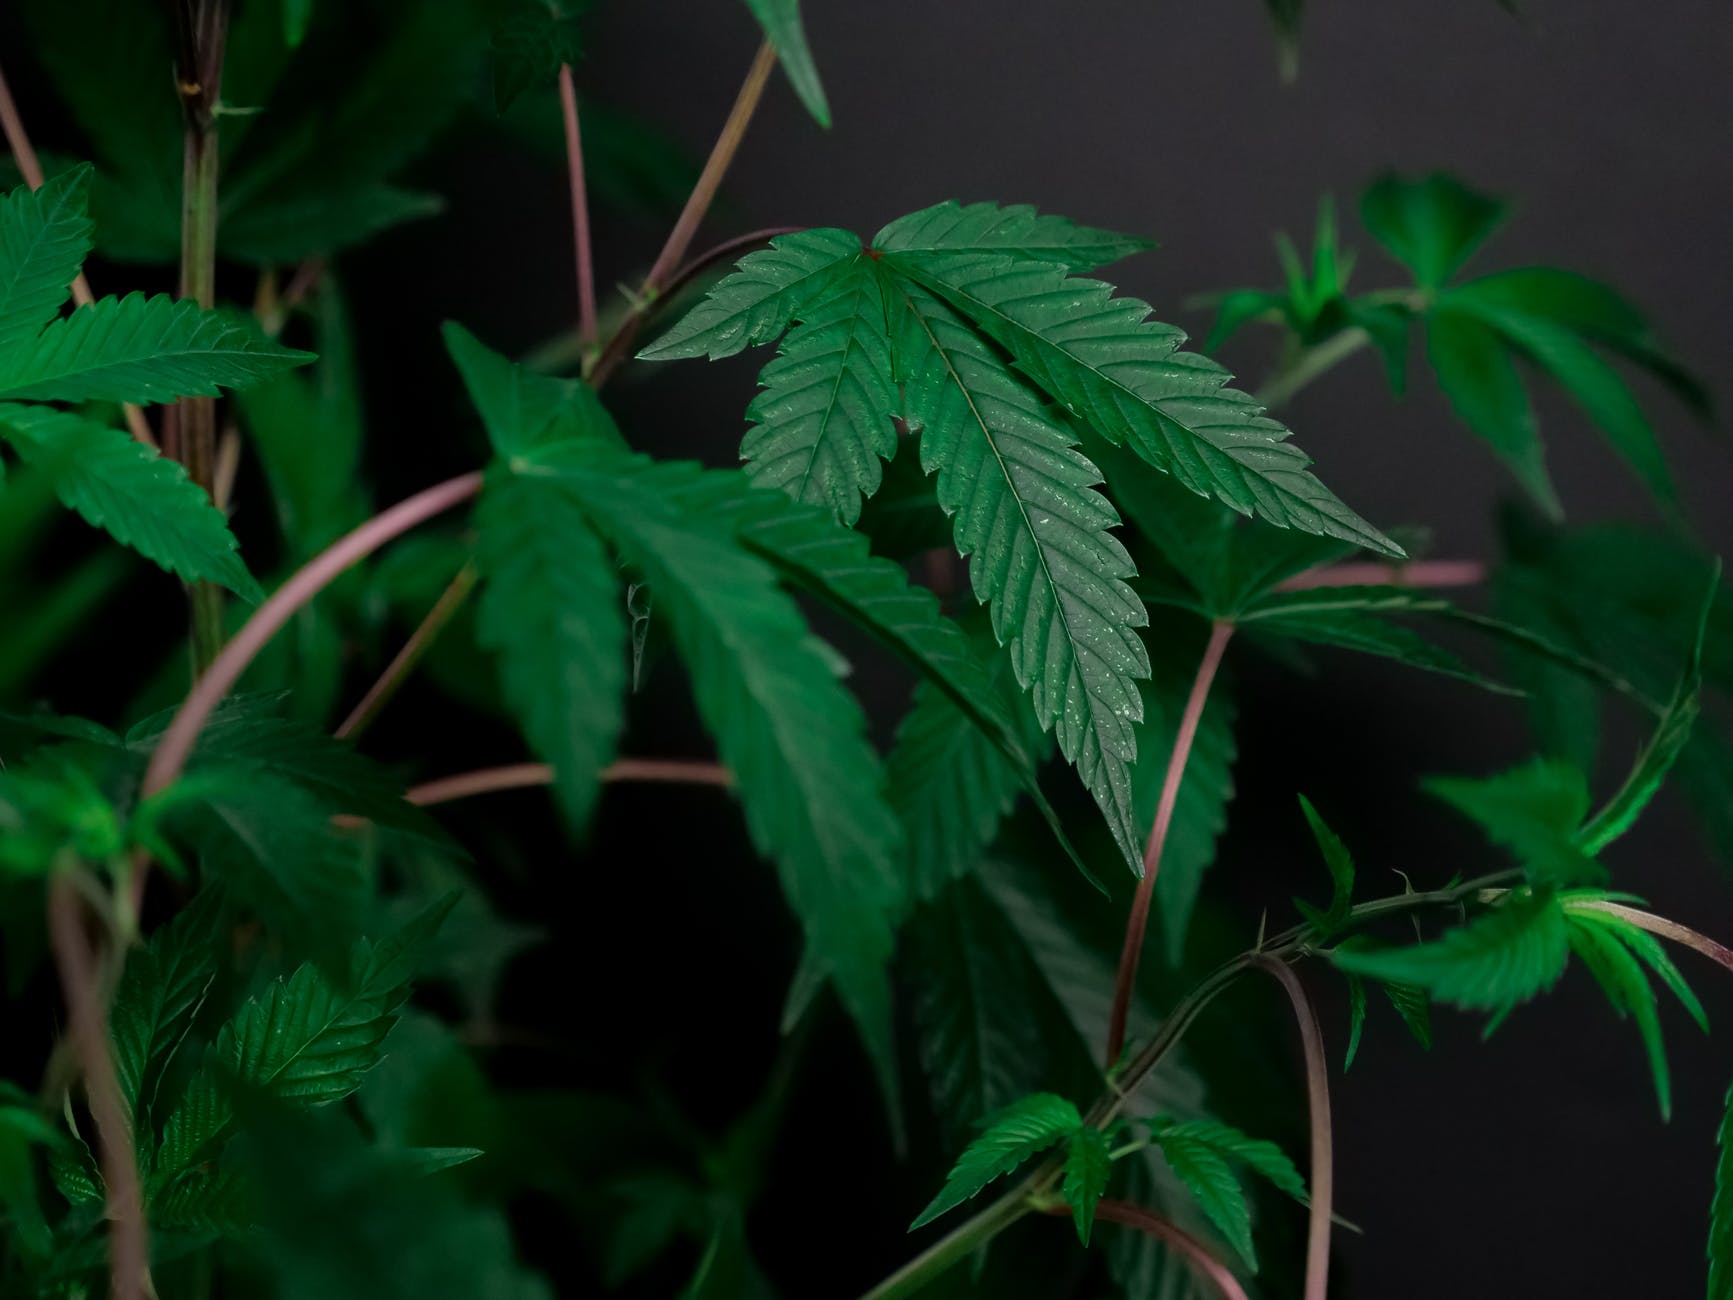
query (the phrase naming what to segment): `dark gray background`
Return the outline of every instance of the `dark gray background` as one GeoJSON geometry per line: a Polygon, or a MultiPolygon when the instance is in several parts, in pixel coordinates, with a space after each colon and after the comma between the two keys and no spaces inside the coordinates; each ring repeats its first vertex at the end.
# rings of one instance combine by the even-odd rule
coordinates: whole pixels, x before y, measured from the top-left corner
{"type": "MultiPolygon", "coordinates": [[[[1477,268],[1545,261],[1609,279],[1637,300],[1725,400],[1721,361],[1733,351],[1727,234],[1732,198],[1733,7],[1724,0],[1536,0],[1524,25],[1487,0],[1314,0],[1296,85],[1279,85],[1269,31],[1257,2],[898,0],[867,5],[808,0],[808,23],[837,123],[828,134],[809,121],[778,79],[730,179],[731,213],[711,225],[717,236],[768,224],[838,224],[869,234],[888,218],[944,198],[1026,201],[1097,224],[1151,234],[1163,247],[1108,274],[1198,334],[1208,321],[1183,303],[1210,288],[1274,284],[1273,230],[1309,240],[1317,196],[1333,190],[1360,256],[1358,288],[1398,283],[1396,272],[1353,223],[1357,191],[1379,168],[1446,169],[1517,202],[1517,213],[1477,268]]],[[[1361,1060],[1336,1090],[1340,1211],[1367,1229],[1337,1246],[1342,1297],[1699,1295],[1715,1128],[1733,1060],[1725,1045],[1733,991],[1690,959],[1719,1036],[1706,1041],[1674,1007],[1664,1011],[1678,1099],[1671,1125],[1659,1122],[1633,1026],[1615,1021],[1580,975],[1483,1046],[1470,1019],[1442,1013],[1434,1055],[1423,1058],[1377,1006],[1361,1060]]],[[[1481,843],[1412,791],[1415,774],[1435,770],[1491,771],[1526,754],[1519,708],[1395,670],[1349,662],[1327,670],[1313,698],[1295,701],[1293,681],[1247,680],[1239,798],[1219,873],[1236,873],[1247,914],[1280,902],[1314,874],[1289,826],[1295,780],[1340,809],[1369,881],[1382,865],[1410,868],[1424,881],[1480,866],[1481,843]],[[1288,859],[1263,866],[1265,844],[1280,844],[1288,859]]],[[[1509,485],[1489,453],[1454,423],[1418,367],[1408,401],[1390,399],[1371,359],[1362,355],[1302,395],[1286,413],[1328,483],[1377,524],[1430,524],[1442,555],[1490,555],[1493,506],[1509,485]]],[[[600,6],[581,84],[668,126],[698,154],[707,148],[755,44],[738,5],[709,0],[600,6]]],[[[1676,798],[1668,797],[1616,854],[1619,883],[1723,936],[1733,935],[1733,900],[1676,798]]],[[[728,459],[755,364],[622,385],[644,446],[728,459]]],[[[1541,397],[1556,482],[1573,518],[1652,518],[1633,482],[1566,405],[1541,397]]],[[[1714,545],[1728,550],[1728,449],[1650,387],[1640,386],[1678,468],[1692,514],[1714,545]]],[[[605,281],[653,253],[659,232],[605,221],[599,234],[605,281]]],[[[1254,333],[1223,356],[1254,383],[1264,375],[1271,340],[1254,333]]],[[[1343,1021],[1329,981],[1314,976],[1338,1051],[1343,1021]]],[[[564,281],[549,284],[549,311],[563,310],[564,281]]],[[[547,249],[523,246],[526,271],[547,249]]]]}

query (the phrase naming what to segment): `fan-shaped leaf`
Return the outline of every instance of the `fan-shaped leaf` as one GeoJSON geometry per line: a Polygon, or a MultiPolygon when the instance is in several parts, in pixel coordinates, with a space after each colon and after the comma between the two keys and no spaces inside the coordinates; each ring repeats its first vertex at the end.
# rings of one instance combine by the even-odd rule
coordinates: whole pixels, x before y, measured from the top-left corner
{"type": "Polygon", "coordinates": [[[1604,871],[1579,844],[1579,830],[1590,806],[1586,778],[1568,761],[1540,759],[1489,778],[1432,778],[1425,783],[1428,790],[1477,822],[1494,842],[1512,850],[1534,884],[1561,886],[1592,882],[1604,877],[1604,871]]]}
{"type": "Polygon", "coordinates": [[[1439,172],[1419,179],[1409,179],[1392,173],[1377,178],[1361,198],[1361,218],[1370,233],[1396,260],[1411,270],[1421,288],[1435,290],[1442,287],[1504,220],[1507,209],[1504,202],[1472,190],[1451,176],[1439,172]]]}
{"type": "Polygon", "coordinates": [[[1470,430],[1488,442],[1542,509],[1552,518],[1562,517],[1562,508],[1545,466],[1544,451],[1533,408],[1512,355],[1495,331],[1469,313],[1451,309],[1447,300],[1426,319],[1428,355],[1437,381],[1453,408],[1470,430]]]}
{"type": "Polygon", "coordinates": [[[1199,1207],[1255,1274],[1257,1270],[1256,1254],[1252,1239],[1250,1213],[1244,1192],[1227,1161],[1214,1144],[1185,1132],[1181,1126],[1154,1134],[1168,1164],[1190,1190],[1199,1207]]]}
{"type": "Polygon", "coordinates": [[[128,956],[113,998],[109,1020],[115,1071],[123,1098],[135,1119],[135,1128],[153,1100],[156,1078],[176,1051],[200,1008],[216,974],[216,920],[220,912],[218,891],[209,888],[128,956]]]}
{"type": "Polygon", "coordinates": [[[122,543],[189,582],[212,580],[250,601],[262,600],[264,595],[241,559],[226,520],[205,491],[190,480],[180,464],[133,440],[128,434],[80,415],[47,407],[0,403],[0,432],[26,460],[45,472],[63,503],[122,543]]]}
{"type": "Polygon", "coordinates": [[[10,349],[0,360],[0,398],[69,401],[163,402],[186,396],[215,396],[220,388],[242,387],[313,359],[311,354],[269,342],[228,314],[201,309],[196,302],[134,293],[120,299],[106,298],[50,323],[33,342],[10,349]]]}

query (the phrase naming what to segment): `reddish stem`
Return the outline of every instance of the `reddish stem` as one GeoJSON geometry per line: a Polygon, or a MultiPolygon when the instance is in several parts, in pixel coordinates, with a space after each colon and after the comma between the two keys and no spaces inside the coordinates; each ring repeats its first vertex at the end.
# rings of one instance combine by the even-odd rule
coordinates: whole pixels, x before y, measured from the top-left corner
{"type": "Polygon", "coordinates": [[[339,738],[351,738],[369,726],[400,688],[436,638],[462,606],[478,581],[478,573],[473,565],[466,565],[447,587],[404,645],[334,733],[339,738]]]}
{"type": "Polygon", "coordinates": [[[1633,925],[1696,951],[1733,972],[1733,950],[1691,928],[1663,917],[1611,901],[1572,901],[1571,907],[1599,911],[1619,917],[1633,925]]]}
{"type": "Polygon", "coordinates": [[[591,249],[591,238],[586,190],[586,181],[574,78],[570,64],[562,64],[559,73],[559,89],[563,116],[573,220],[579,312],[579,342],[586,348],[594,344],[597,336],[597,313],[591,249]]]}
{"type": "Polygon", "coordinates": [[[760,45],[726,121],[698,179],[676,223],[644,282],[642,292],[647,295],[659,290],[681,262],[720,187],[721,182],[736,154],[777,60],[775,48],[767,40],[760,45]]]}
{"type": "Polygon", "coordinates": [[[1333,1142],[1328,1086],[1328,1070],[1321,1027],[1314,1009],[1297,975],[1284,960],[1266,954],[1255,959],[1253,964],[1267,972],[1283,986],[1292,1005],[1301,1036],[1307,1078],[1311,1133],[1310,1216],[1303,1300],[1327,1300],[1333,1188],[1333,1142]]]}
{"type": "Polygon", "coordinates": [[[1212,624],[1211,632],[1183,710],[1143,860],[1144,873],[1137,886],[1127,924],[1118,968],[1105,1059],[1110,1067],[1118,1060],[1124,1041],[1158,868],[1190,753],[1208,696],[1233,630],[1233,624],[1219,620],[1212,624]]]}
{"type": "MultiPolygon", "coordinates": [[[[381,546],[423,522],[474,497],[482,487],[483,474],[474,471],[440,483],[393,506],[345,535],[302,567],[253,614],[200,677],[182,703],[152,755],[144,777],[141,796],[147,798],[169,786],[181,773],[203,726],[258,653],[295,613],[344,571],[381,546]]],[[[133,877],[133,907],[136,915],[141,907],[146,874],[142,864],[133,877]]]]}
{"type": "Polygon", "coordinates": [[[1388,585],[1417,588],[1442,588],[1476,586],[1486,581],[1487,565],[1475,560],[1441,560],[1396,564],[1377,562],[1357,562],[1318,567],[1298,574],[1280,583],[1276,589],[1282,591],[1303,590],[1321,586],[1388,585]]]}
{"type": "MultiPolygon", "coordinates": [[[[412,787],[404,795],[407,802],[421,806],[429,806],[483,794],[550,784],[554,778],[553,768],[547,764],[526,763],[479,770],[438,779],[412,787]]],[[[725,787],[732,784],[732,775],[719,765],[698,761],[624,758],[617,761],[602,771],[601,779],[606,782],[657,782],[712,785],[725,787]]]]}
{"type": "Polygon", "coordinates": [[[86,934],[83,903],[76,885],[63,871],[50,882],[48,893],[48,926],[58,973],[67,1006],[72,1043],[83,1074],[89,1108],[96,1125],[101,1169],[106,1191],[106,1216],[111,1225],[109,1247],[113,1300],[143,1300],[149,1292],[147,1231],[132,1134],[108,1045],[108,1023],[97,956],[86,934]]]}
{"type": "MultiPolygon", "coordinates": [[[[1170,1246],[1187,1259],[1201,1276],[1210,1282],[1225,1300],[1247,1300],[1247,1294],[1227,1266],[1217,1259],[1202,1242],[1169,1220],[1133,1203],[1104,1198],[1096,1206],[1096,1218],[1136,1229],[1170,1246]]],[[[1068,1217],[1071,1213],[1068,1207],[1061,1205],[1048,1208],[1045,1212],[1058,1217],[1068,1217]]]]}

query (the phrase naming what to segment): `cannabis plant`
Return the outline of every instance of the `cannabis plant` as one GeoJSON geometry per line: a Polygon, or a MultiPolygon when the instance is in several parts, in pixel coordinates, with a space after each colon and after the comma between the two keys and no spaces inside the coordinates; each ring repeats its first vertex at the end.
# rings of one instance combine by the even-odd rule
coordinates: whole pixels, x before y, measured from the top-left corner
{"type": "MultiPolygon", "coordinates": [[[[1707,390],[1619,290],[1560,266],[1476,271],[1508,205],[1449,174],[1374,176],[1357,204],[1363,240],[1323,200],[1309,252],[1281,237],[1275,287],[1220,291],[1205,350],[1100,273],[1154,245],[1020,202],[935,200],[871,230],[782,228],[697,240],[766,86],[779,72],[820,125],[831,113],[795,0],[746,0],[764,40],[702,165],[640,121],[579,94],[586,22],[548,0],[22,0],[0,107],[13,173],[0,204],[0,696],[0,844],[10,1082],[0,1083],[0,1294],[19,1297],[660,1295],[1334,1296],[1353,1291],[1332,1269],[1334,1136],[1356,1131],[1329,1096],[1366,1036],[1406,1029],[1426,1048],[1440,1007],[1522,1035],[1542,1017],[1513,1015],[1579,965],[1637,1030],[1663,1120],[1672,1104],[1661,1006],[1705,1018],[1690,983],[1733,952],[1647,906],[1624,836],[1674,778],[1700,805],[1709,843],[1733,861],[1733,601],[1696,536],[1654,428],[1651,397],[1712,417],[1707,390]],[[1483,833],[1454,876],[1416,882],[1361,854],[1307,740],[1280,757],[1289,785],[1230,806],[1280,845],[1281,894],[1201,906],[1235,787],[1235,666],[1250,658],[1298,693],[1314,660],[1365,655],[1511,699],[1534,756],[1428,780],[1422,790],[1483,833]],[[514,359],[491,324],[391,319],[391,346],[366,346],[374,257],[475,187],[474,168],[422,162],[445,139],[465,156],[565,163],[575,270],[569,330],[514,359]],[[1369,520],[1330,489],[1281,416],[1310,381],[1370,349],[1393,390],[1431,382],[1516,490],[1495,558],[1432,557],[1422,528],[1369,520]],[[1657,525],[1581,524],[1547,473],[1533,389],[1571,399],[1559,437],[1599,433],[1656,503],[1657,525]],[[616,392],[695,384],[699,363],[768,348],[734,453],[734,412],[683,403],[714,464],[653,455],[616,392]],[[669,222],[649,269],[593,266],[590,200],[669,222]],[[1207,355],[1237,332],[1267,332],[1278,362],[1255,392],[1207,355]],[[1628,764],[1603,761],[1602,721],[1641,740],[1628,764]],[[1354,242],[1381,255],[1375,288],[1350,287],[1354,242]],[[634,851],[655,826],[674,827],[677,861],[634,851]],[[697,954],[716,931],[751,936],[714,962],[697,954]]],[[[1733,1298],[1733,1118],[1692,1180],[1709,1202],[1708,1295],[1733,1298]]],[[[1268,2],[1291,74],[1302,5],[1268,2]]],[[[503,275],[500,248],[466,245],[449,254],[503,275]]]]}

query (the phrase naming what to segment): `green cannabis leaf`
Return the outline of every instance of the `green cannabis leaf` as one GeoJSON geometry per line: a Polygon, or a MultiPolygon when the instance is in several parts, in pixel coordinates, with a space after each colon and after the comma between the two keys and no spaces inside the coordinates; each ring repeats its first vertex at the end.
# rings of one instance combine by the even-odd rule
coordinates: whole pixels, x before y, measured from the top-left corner
{"type": "Polygon", "coordinates": [[[68,298],[71,285],[91,247],[92,226],[87,215],[88,189],[93,169],[85,164],[48,179],[38,191],[20,187],[0,197],[0,353],[30,341],[45,323],[54,317],[68,298]]]}
{"type": "Polygon", "coordinates": [[[1243,1191],[1228,1162],[1240,1162],[1298,1201],[1307,1201],[1305,1182],[1286,1154],[1272,1142],[1251,1137],[1227,1124],[1212,1120],[1171,1121],[1158,1119],[1151,1127],[1151,1135],[1166,1160],[1193,1193],[1201,1208],[1255,1273],[1258,1267],[1252,1241],[1250,1212],[1243,1191]]]}
{"type": "Polygon", "coordinates": [[[1052,1093],[1037,1093],[1019,1100],[981,1122],[982,1133],[961,1153],[942,1190],[909,1226],[912,1232],[980,1193],[991,1181],[1011,1172],[1033,1156],[1080,1131],[1084,1124],[1075,1104],[1052,1093]]]}
{"type": "Polygon", "coordinates": [[[1431,778],[1426,789],[1481,825],[1490,839],[1512,851],[1535,886],[1567,886],[1601,881],[1606,872],[1579,843],[1579,830],[1589,810],[1589,793],[1585,776],[1569,762],[1541,759],[1487,779],[1431,778]]]}
{"type": "Polygon", "coordinates": [[[1097,1208],[1111,1173],[1110,1137],[1102,1130],[1086,1127],[1078,1130],[1067,1142],[1061,1194],[1071,1208],[1081,1244],[1088,1246],[1097,1208]]]}
{"type": "MultiPolygon", "coordinates": [[[[1347,919],[1351,908],[1355,871],[1352,856],[1340,837],[1326,824],[1310,800],[1301,794],[1299,800],[1306,821],[1323,857],[1332,882],[1331,899],[1327,909],[1320,909],[1296,899],[1296,906],[1307,921],[1327,937],[1339,929],[1347,919]]],[[[1363,1011],[1363,994],[1359,1004],[1363,1011]]]]}
{"type": "Polygon", "coordinates": [[[800,0],[745,0],[746,5],[763,30],[766,38],[776,49],[783,68],[802,103],[821,126],[828,127],[831,123],[830,109],[809,46],[800,12],[800,0]]]}

